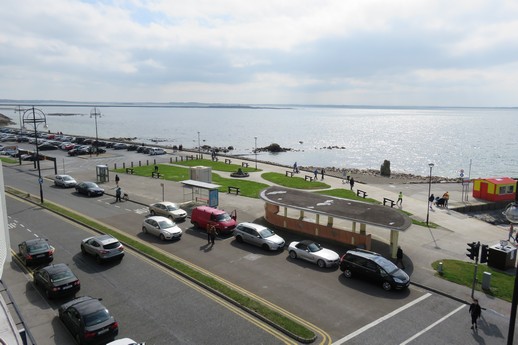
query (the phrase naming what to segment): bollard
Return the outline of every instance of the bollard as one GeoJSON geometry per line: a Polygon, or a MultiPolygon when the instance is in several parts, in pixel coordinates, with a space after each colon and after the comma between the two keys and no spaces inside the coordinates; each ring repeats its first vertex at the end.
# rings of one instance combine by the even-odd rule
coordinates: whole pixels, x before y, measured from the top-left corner
{"type": "Polygon", "coordinates": [[[493,275],[489,272],[485,272],[483,273],[482,282],[482,289],[487,291],[490,290],[491,275],[493,275]]]}
{"type": "Polygon", "coordinates": [[[123,162],[123,169],[125,169],[125,162],[123,162]]]}
{"type": "Polygon", "coordinates": [[[444,274],[443,273],[443,262],[439,262],[437,269],[437,271],[439,274],[440,275],[444,274]]]}
{"type": "Polygon", "coordinates": [[[139,167],[141,167],[141,161],[139,159],[139,167]]]}
{"type": "Polygon", "coordinates": [[[153,159],[153,164],[156,165],[156,159],[153,159]]]}
{"type": "Polygon", "coordinates": [[[131,161],[130,164],[131,168],[133,168],[133,161],[131,161]]]}

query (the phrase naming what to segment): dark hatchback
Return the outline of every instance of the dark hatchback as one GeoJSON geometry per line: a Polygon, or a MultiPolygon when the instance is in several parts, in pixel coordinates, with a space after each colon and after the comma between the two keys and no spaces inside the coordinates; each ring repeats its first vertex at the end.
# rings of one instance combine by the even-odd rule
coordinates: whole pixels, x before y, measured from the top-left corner
{"type": "Polygon", "coordinates": [[[80,281],[66,264],[60,263],[62,264],[57,264],[51,265],[41,268],[34,273],[34,282],[36,286],[40,286],[43,288],[47,298],[51,299],[52,298],[70,295],[75,295],[80,289],[80,281]]]}
{"type": "Polygon", "coordinates": [[[35,264],[48,263],[53,261],[54,248],[49,244],[47,239],[39,238],[28,240],[23,242],[18,245],[19,252],[19,256],[21,259],[27,266],[35,264]]]}
{"type": "Polygon", "coordinates": [[[96,183],[92,182],[81,182],[75,186],[75,190],[80,194],[84,194],[90,197],[93,196],[102,196],[104,193],[104,189],[98,186],[96,183]]]}
{"type": "Polygon", "coordinates": [[[105,306],[100,301],[100,299],[87,296],[83,296],[75,299],[62,305],[58,310],[59,317],[73,336],[77,343],[82,344],[105,344],[115,338],[118,334],[118,323],[105,306]]]}
{"type": "Polygon", "coordinates": [[[392,262],[386,259],[377,253],[363,250],[349,250],[341,257],[340,264],[340,269],[344,274],[345,277],[349,278],[357,276],[358,277],[369,280],[381,285],[385,291],[393,289],[403,289],[408,287],[410,282],[409,276],[392,262]]]}

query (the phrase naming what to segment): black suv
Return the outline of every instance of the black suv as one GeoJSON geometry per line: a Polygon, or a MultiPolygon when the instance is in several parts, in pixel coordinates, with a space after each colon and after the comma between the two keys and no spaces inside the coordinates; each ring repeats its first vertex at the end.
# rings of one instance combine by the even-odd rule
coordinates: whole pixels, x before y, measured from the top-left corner
{"type": "Polygon", "coordinates": [[[381,284],[384,290],[399,289],[407,288],[410,282],[409,276],[392,262],[386,259],[377,253],[369,251],[356,249],[347,251],[341,258],[340,263],[340,268],[343,272],[345,277],[349,278],[356,276],[381,284]]]}

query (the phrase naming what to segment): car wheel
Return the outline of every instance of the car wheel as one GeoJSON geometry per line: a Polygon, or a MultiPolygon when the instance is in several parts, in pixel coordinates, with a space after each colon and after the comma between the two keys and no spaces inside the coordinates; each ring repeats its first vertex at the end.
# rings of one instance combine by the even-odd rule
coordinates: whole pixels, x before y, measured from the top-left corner
{"type": "Polygon", "coordinates": [[[297,256],[296,252],[292,250],[292,251],[289,252],[289,256],[293,259],[296,259],[297,257],[297,256]]]}
{"type": "Polygon", "coordinates": [[[151,210],[150,212],[151,216],[155,216],[156,215],[155,211],[151,210]]]}
{"type": "Polygon", "coordinates": [[[386,281],[384,281],[382,285],[383,289],[386,291],[388,291],[392,289],[392,287],[390,283],[386,281]]]}
{"type": "Polygon", "coordinates": [[[321,268],[325,268],[326,266],[325,262],[323,261],[325,260],[321,260],[321,259],[317,261],[317,265],[321,268]]]}
{"type": "Polygon", "coordinates": [[[89,197],[91,197],[91,192],[88,192],[87,195],[89,197]]]}
{"type": "Polygon", "coordinates": [[[263,244],[262,247],[263,250],[269,251],[270,249],[270,248],[267,244],[263,244]]]}
{"type": "Polygon", "coordinates": [[[102,260],[100,256],[98,255],[96,255],[96,262],[100,264],[101,262],[102,264],[102,260]]]}
{"type": "Polygon", "coordinates": [[[175,221],[174,217],[171,215],[168,216],[168,217],[171,221],[175,221]]]}
{"type": "Polygon", "coordinates": [[[83,245],[82,247],[81,245],[81,250],[82,254],[87,254],[86,250],[83,245]]]}
{"type": "Polygon", "coordinates": [[[196,222],[192,222],[192,223],[195,228],[199,228],[199,224],[196,222]]]}
{"type": "Polygon", "coordinates": [[[346,278],[350,278],[352,277],[352,273],[351,270],[347,269],[345,269],[343,273],[346,278]]]}
{"type": "Polygon", "coordinates": [[[165,236],[162,234],[160,234],[159,238],[161,239],[159,240],[165,241],[165,236]]]}
{"type": "Polygon", "coordinates": [[[142,228],[142,232],[145,233],[147,233],[147,231],[146,227],[143,226],[142,228]]]}
{"type": "Polygon", "coordinates": [[[237,236],[236,238],[237,242],[242,243],[243,243],[243,238],[241,236],[237,236]]]}

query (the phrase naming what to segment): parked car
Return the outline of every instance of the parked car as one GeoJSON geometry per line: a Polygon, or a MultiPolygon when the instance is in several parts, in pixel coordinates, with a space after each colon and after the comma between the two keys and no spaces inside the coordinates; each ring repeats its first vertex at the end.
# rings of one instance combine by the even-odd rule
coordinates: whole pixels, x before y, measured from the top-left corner
{"type": "Polygon", "coordinates": [[[179,207],[176,203],[165,201],[161,202],[155,203],[149,206],[149,211],[152,216],[158,215],[167,217],[175,221],[181,221],[185,220],[187,216],[187,212],[179,207]]]}
{"type": "Polygon", "coordinates": [[[171,219],[161,216],[150,216],[152,217],[145,218],[142,225],[142,231],[145,233],[149,233],[158,237],[162,240],[180,239],[182,235],[182,231],[171,219]]]}
{"type": "Polygon", "coordinates": [[[91,237],[84,239],[81,243],[81,253],[86,254],[93,255],[98,263],[109,260],[113,259],[122,260],[125,253],[124,251],[124,247],[117,239],[110,235],[101,235],[97,236],[91,237]]]}
{"type": "Polygon", "coordinates": [[[120,150],[127,149],[128,145],[124,143],[115,143],[112,148],[115,150],[120,150]]]}
{"type": "Polygon", "coordinates": [[[75,189],[78,193],[87,195],[88,197],[95,196],[102,196],[104,193],[104,189],[98,186],[96,183],[92,182],[80,182],[82,183],[78,183],[75,187],[75,189]]]}
{"type": "Polygon", "coordinates": [[[47,143],[43,143],[38,145],[38,150],[42,151],[49,150],[57,150],[58,148],[59,147],[53,144],[47,143]]]}
{"type": "Polygon", "coordinates": [[[296,242],[298,241],[291,242],[288,248],[289,256],[293,259],[299,258],[310,262],[315,263],[322,268],[335,266],[339,264],[340,259],[339,255],[335,252],[331,250],[323,248],[320,244],[310,240],[302,240],[304,241],[296,242]]]}
{"type": "Polygon", "coordinates": [[[150,156],[151,155],[162,155],[167,153],[166,151],[160,148],[150,148],[148,152],[150,156]]]}
{"type": "Polygon", "coordinates": [[[74,187],[77,185],[77,181],[72,177],[68,175],[56,175],[54,178],[54,183],[56,186],[60,186],[65,188],[74,187]]]}
{"type": "Polygon", "coordinates": [[[43,288],[48,299],[62,296],[75,295],[80,289],[80,281],[72,271],[66,264],[60,263],[46,266],[37,270],[34,274],[34,284],[43,288]]]}
{"type": "Polygon", "coordinates": [[[34,238],[23,242],[18,245],[19,252],[19,256],[26,266],[29,266],[34,264],[47,263],[52,262],[54,257],[53,256],[55,249],[49,244],[47,239],[41,238],[34,238]]]}
{"type": "Polygon", "coordinates": [[[363,250],[349,250],[341,257],[340,264],[340,270],[343,271],[345,277],[350,278],[354,276],[368,280],[381,285],[385,291],[393,289],[403,289],[408,287],[410,282],[409,276],[404,271],[397,267],[394,263],[377,253],[363,250]]]}
{"type": "Polygon", "coordinates": [[[223,210],[218,209],[207,206],[198,206],[192,210],[191,217],[191,223],[196,227],[203,229],[207,229],[207,225],[212,225],[216,227],[218,233],[223,234],[231,234],[233,230],[236,226],[236,215],[235,211],[230,215],[223,210]]]}
{"type": "Polygon", "coordinates": [[[266,250],[280,250],[284,248],[285,242],[283,238],[277,235],[276,235],[274,231],[264,226],[257,224],[246,222],[237,225],[233,232],[236,239],[240,243],[244,242],[252,244],[262,248],[266,250]]]}
{"type": "Polygon", "coordinates": [[[136,151],[139,146],[135,144],[132,144],[127,146],[127,151],[136,151]]]}
{"type": "Polygon", "coordinates": [[[38,157],[40,161],[45,159],[45,156],[41,155],[36,156],[36,153],[29,153],[27,154],[23,154],[19,157],[24,161],[36,161],[38,157]]]}
{"type": "Polygon", "coordinates": [[[105,343],[113,340],[118,334],[118,323],[105,306],[100,301],[100,299],[87,296],[83,296],[75,299],[60,306],[58,310],[58,316],[73,336],[77,343],[82,344],[92,344],[105,343]]]}
{"type": "Polygon", "coordinates": [[[132,338],[120,338],[122,339],[115,340],[105,345],[145,345],[145,343],[143,342],[141,343],[131,339],[132,338]]]}

